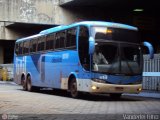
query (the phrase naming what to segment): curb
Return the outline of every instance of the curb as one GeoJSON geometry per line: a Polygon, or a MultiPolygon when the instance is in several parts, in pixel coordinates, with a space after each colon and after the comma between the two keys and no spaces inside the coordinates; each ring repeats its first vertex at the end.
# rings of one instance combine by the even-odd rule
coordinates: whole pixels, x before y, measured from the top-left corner
{"type": "Polygon", "coordinates": [[[0,81],[0,84],[6,84],[17,85],[15,82],[11,81],[0,81]]]}
{"type": "Polygon", "coordinates": [[[160,99],[160,93],[154,92],[153,91],[151,92],[147,91],[149,92],[142,92],[138,94],[130,94],[126,93],[122,95],[125,95],[130,96],[143,97],[156,98],[160,99]]]}

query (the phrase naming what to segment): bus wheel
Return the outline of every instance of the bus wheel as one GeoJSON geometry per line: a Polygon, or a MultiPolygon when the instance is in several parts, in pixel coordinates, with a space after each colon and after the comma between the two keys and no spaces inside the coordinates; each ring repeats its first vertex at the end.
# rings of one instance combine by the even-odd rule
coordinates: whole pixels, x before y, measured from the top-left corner
{"type": "Polygon", "coordinates": [[[74,78],[72,78],[70,85],[70,91],[71,95],[73,98],[77,98],[78,97],[77,84],[76,79],[74,78]]]}
{"type": "Polygon", "coordinates": [[[120,93],[111,93],[110,96],[112,99],[120,99],[122,94],[120,93]]]}
{"type": "Polygon", "coordinates": [[[29,75],[27,78],[27,90],[31,92],[32,90],[33,92],[33,88],[31,82],[31,77],[29,75]]]}
{"type": "Polygon", "coordinates": [[[24,91],[28,90],[27,89],[27,86],[26,81],[24,75],[21,80],[21,83],[24,91]]]}

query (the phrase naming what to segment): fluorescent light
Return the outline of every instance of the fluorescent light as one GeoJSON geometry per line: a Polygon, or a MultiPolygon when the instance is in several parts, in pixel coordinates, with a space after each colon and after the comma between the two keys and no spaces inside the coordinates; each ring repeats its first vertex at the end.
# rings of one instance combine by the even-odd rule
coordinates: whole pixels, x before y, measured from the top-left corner
{"type": "Polygon", "coordinates": [[[133,11],[137,12],[141,12],[145,10],[141,9],[134,9],[133,11]]]}

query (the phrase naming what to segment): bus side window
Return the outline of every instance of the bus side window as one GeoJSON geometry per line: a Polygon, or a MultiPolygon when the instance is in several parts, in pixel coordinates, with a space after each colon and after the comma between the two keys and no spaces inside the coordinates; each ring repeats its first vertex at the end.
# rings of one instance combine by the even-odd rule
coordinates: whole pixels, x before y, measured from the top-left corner
{"type": "Polygon", "coordinates": [[[46,40],[46,50],[49,50],[54,49],[54,41],[55,37],[54,33],[47,35],[46,40]]]}
{"type": "Polygon", "coordinates": [[[38,39],[34,39],[32,40],[31,41],[30,48],[30,52],[36,52],[37,40],[38,39]]]}
{"type": "Polygon", "coordinates": [[[33,40],[31,40],[30,43],[30,48],[29,49],[30,53],[33,52],[32,46],[33,42],[33,40]]]}
{"type": "Polygon", "coordinates": [[[23,52],[24,54],[28,54],[29,52],[29,42],[31,41],[25,41],[24,43],[23,52]]]}
{"type": "Polygon", "coordinates": [[[20,55],[23,54],[23,42],[20,42],[19,45],[19,50],[18,50],[20,55]]]}
{"type": "Polygon", "coordinates": [[[65,31],[61,31],[61,32],[56,33],[55,40],[56,44],[55,42],[55,49],[60,49],[65,48],[65,44],[66,32],[65,31]]]}
{"type": "Polygon", "coordinates": [[[89,70],[89,65],[90,67],[89,62],[90,64],[90,60],[89,57],[90,59],[89,52],[89,32],[87,27],[81,26],[80,25],[79,38],[79,55],[80,61],[82,65],[87,70],[89,70]]]}
{"type": "Polygon", "coordinates": [[[45,46],[45,36],[43,36],[38,39],[37,47],[37,51],[43,51],[45,46]]]}
{"type": "Polygon", "coordinates": [[[67,30],[66,43],[66,47],[68,48],[75,49],[76,47],[76,28],[72,28],[72,29],[67,30]]]}
{"type": "Polygon", "coordinates": [[[15,51],[16,55],[20,54],[18,53],[19,49],[19,43],[16,43],[15,46],[15,51]]]}

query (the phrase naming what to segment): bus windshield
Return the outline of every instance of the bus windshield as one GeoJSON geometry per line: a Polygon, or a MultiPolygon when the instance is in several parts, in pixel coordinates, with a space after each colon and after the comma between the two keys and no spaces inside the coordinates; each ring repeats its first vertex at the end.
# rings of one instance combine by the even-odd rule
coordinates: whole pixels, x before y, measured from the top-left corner
{"type": "Polygon", "coordinates": [[[93,64],[93,71],[100,72],[100,73],[117,74],[124,74],[133,75],[137,75],[142,73],[142,60],[141,47],[137,45],[133,45],[124,43],[104,42],[98,42],[97,40],[96,44],[95,51],[92,58],[93,64]]]}
{"type": "MultiPolygon", "coordinates": [[[[104,37],[102,32],[102,36],[98,33],[98,36],[96,32],[95,37],[95,51],[92,57],[93,67],[92,65],[92,70],[95,72],[111,74],[118,74],[133,75],[137,75],[142,74],[142,65],[143,60],[142,55],[141,46],[137,44],[129,42],[127,42],[132,39],[136,39],[136,38],[133,33],[132,37],[130,38],[125,38],[125,36],[123,36],[126,42],[121,42],[119,42],[123,40],[117,40],[120,35],[117,35],[117,39],[113,34],[112,37],[109,39],[115,38],[116,40],[106,40],[108,39],[107,36],[104,37]],[[130,39],[128,40],[126,39],[130,39]]],[[[123,37],[119,37],[120,39],[123,37]]],[[[103,32],[105,31],[101,31],[103,32]]]]}

